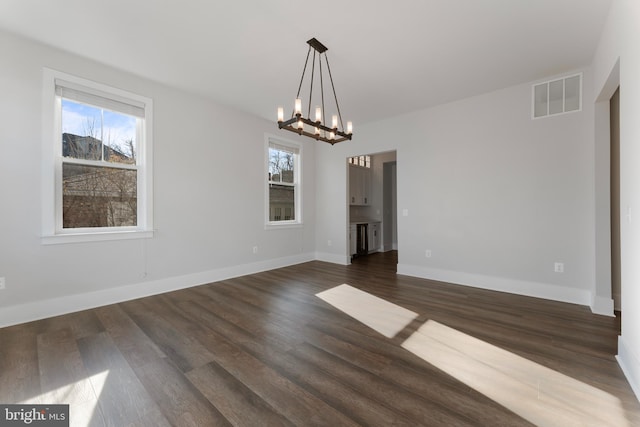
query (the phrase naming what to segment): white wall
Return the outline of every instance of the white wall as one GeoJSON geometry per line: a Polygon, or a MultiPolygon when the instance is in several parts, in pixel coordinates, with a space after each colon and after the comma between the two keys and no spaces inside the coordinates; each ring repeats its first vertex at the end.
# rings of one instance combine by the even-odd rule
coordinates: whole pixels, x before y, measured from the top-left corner
{"type": "MultiPolygon", "coordinates": [[[[346,196],[344,158],[356,154],[397,150],[399,273],[589,305],[594,287],[595,234],[594,229],[594,169],[593,104],[586,101],[581,112],[531,121],[531,84],[524,84],[495,92],[380,122],[359,126],[352,142],[317,149],[318,161],[324,169],[317,183],[318,206],[335,213],[331,218],[318,214],[317,233],[325,235],[336,234],[346,228],[339,211],[346,196]],[[564,262],[564,274],[553,273],[554,262],[564,262]],[[432,250],[432,258],[425,258],[426,249],[432,250]],[[406,208],[408,216],[401,215],[406,208]]],[[[590,70],[584,70],[584,99],[592,99],[590,70]]],[[[345,247],[324,248],[318,240],[319,252],[343,253],[345,247]]]]}
{"type": "Polygon", "coordinates": [[[295,229],[264,230],[264,132],[284,137],[275,124],[213,103],[199,96],[183,92],[0,32],[0,55],[3,59],[0,69],[0,211],[0,277],[6,277],[7,289],[0,292],[0,326],[134,297],[308,260],[315,258],[315,143],[303,142],[304,227],[295,229]],[[42,246],[41,241],[41,191],[40,187],[42,76],[44,66],[150,97],[154,102],[154,199],[155,235],[153,239],[42,246]],[[258,246],[258,253],[253,255],[252,246],[258,246]]]}
{"type": "Polygon", "coordinates": [[[640,398],[640,285],[640,218],[640,169],[637,164],[640,157],[640,70],[640,53],[637,42],[640,38],[640,3],[635,0],[614,0],[611,11],[593,62],[595,96],[599,96],[598,101],[614,92],[616,83],[620,84],[620,126],[621,188],[620,192],[621,204],[621,245],[622,329],[618,345],[618,359],[637,396],[640,398]]]}

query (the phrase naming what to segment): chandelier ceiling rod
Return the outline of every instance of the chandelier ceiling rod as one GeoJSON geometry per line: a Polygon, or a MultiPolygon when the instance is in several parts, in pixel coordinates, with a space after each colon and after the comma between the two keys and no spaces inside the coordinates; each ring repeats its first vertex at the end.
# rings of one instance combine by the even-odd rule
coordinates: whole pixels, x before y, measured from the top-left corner
{"type": "MultiPolygon", "coordinates": [[[[308,62],[309,56],[311,52],[311,46],[310,44],[308,51],[303,69],[297,93],[295,99],[300,99],[300,94],[305,75],[308,62]]],[[[295,114],[295,108],[291,116],[292,118],[295,114]]],[[[307,114],[310,115],[310,112],[307,114]]],[[[309,109],[310,111],[310,107],[309,105],[309,109]]]]}
{"type": "Polygon", "coordinates": [[[315,68],[316,52],[314,49],[312,63],[311,76],[309,93],[309,97],[308,110],[307,117],[311,118],[311,104],[313,91],[313,87],[315,72],[315,68]]]}

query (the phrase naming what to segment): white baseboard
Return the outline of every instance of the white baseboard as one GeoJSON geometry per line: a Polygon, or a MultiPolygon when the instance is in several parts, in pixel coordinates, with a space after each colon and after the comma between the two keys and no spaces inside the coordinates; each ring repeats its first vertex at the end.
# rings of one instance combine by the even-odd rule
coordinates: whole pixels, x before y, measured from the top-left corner
{"type": "Polygon", "coordinates": [[[597,314],[611,317],[615,317],[614,310],[614,300],[610,298],[601,297],[596,295],[594,295],[591,302],[590,306],[591,310],[594,314],[597,314]]]}
{"type": "Polygon", "coordinates": [[[635,394],[637,399],[640,401],[640,358],[627,346],[623,336],[618,336],[618,354],[616,358],[626,378],[635,394]]]}
{"type": "Polygon", "coordinates": [[[387,252],[393,250],[398,250],[398,248],[397,243],[394,243],[390,245],[388,244],[383,245],[381,252],[387,252]]]}
{"type": "Polygon", "coordinates": [[[322,252],[315,252],[315,260],[327,262],[336,264],[345,265],[349,265],[351,261],[349,256],[333,254],[322,252]]]}
{"type": "Polygon", "coordinates": [[[144,297],[214,282],[311,261],[315,259],[313,252],[292,256],[239,265],[179,276],[155,280],[93,292],[66,296],[52,299],[37,301],[19,305],[0,308],[0,327],[4,327],[41,319],[98,307],[144,297]]]}
{"type": "MultiPolygon", "coordinates": [[[[319,252],[315,252],[233,266],[180,276],[148,281],[94,292],[72,295],[52,299],[37,301],[19,305],[0,308],[0,327],[4,327],[92,308],[223,280],[315,260],[344,265],[350,264],[349,256],[319,252]]],[[[505,292],[590,306],[596,314],[605,314],[610,304],[603,299],[596,301],[592,306],[589,292],[582,290],[538,283],[433,269],[403,264],[398,264],[398,273],[416,277],[505,292]]]]}
{"type": "Polygon", "coordinates": [[[584,290],[534,282],[459,272],[429,268],[405,264],[398,264],[397,273],[416,277],[462,285],[484,289],[505,292],[520,295],[590,306],[591,298],[591,293],[584,290]]]}

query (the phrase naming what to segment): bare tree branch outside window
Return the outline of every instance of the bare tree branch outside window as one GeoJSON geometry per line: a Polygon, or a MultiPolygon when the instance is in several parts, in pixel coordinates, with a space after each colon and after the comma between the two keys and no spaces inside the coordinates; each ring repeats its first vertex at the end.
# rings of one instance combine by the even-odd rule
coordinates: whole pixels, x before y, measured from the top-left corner
{"type": "Polygon", "coordinates": [[[295,195],[294,176],[294,165],[295,157],[294,153],[269,147],[269,221],[295,220],[295,195]],[[287,213],[283,218],[282,214],[283,210],[287,213]]]}
{"type": "MultiPolygon", "coordinates": [[[[137,226],[137,169],[124,168],[117,165],[136,165],[136,151],[135,140],[130,137],[119,137],[118,132],[106,126],[102,119],[104,112],[99,109],[78,104],[90,112],[85,115],[81,128],[75,131],[83,135],[67,132],[62,132],[62,154],[64,158],[90,161],[90,164],[80,164],[62,161],[63,188],[62,195],[63,200],[62,213],[63,228],[108,227],[137,226]]],[[[73,115],[69,113],[67,119],[63,108],[63,129],[65,129],[65,119],[72,124],[73,115]]],[[[118,113],[109,112],[112,116],[118,113]]]]}

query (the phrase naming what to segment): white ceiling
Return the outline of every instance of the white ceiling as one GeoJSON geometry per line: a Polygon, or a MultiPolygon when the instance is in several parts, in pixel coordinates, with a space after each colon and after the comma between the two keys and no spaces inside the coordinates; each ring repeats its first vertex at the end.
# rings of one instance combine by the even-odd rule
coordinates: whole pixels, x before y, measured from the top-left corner
{"type": "Polygon", "coordinates": [[[612,0],[402,0],[388,1],[354,0],[295,1],[273,0],[1,0],[0,5],[0,28],[157,81],[209,96],[217,101],[271,120],[275,119],[277,105],[292,107],[308,47],[306,41],[314,36],[328,47],[328,56],[344,120],[353,120],[356,128],[360,124],[573,70],[590,64],[612,0]]]}

